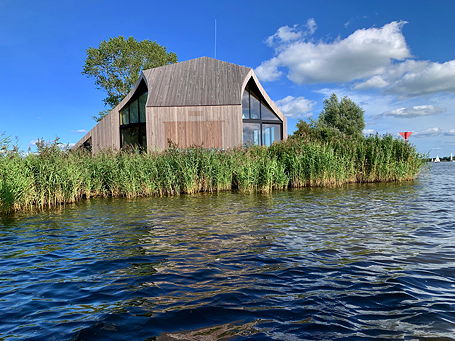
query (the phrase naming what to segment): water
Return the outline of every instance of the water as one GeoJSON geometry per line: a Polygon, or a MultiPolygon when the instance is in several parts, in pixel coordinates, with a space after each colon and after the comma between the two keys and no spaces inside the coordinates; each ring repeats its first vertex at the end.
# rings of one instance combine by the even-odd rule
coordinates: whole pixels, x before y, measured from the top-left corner
{"type": "Polygon", "coordinates": [[[71,340],[211,340],[215,339],[338,340],[396,339],[415,340],[451,340],[455,333],[455,163],[432,164],[414,183],[353,185],[335,189],[309,189],[277,192],[272,195],[248,195],[235,193],[207,194],[166,198],[94,200],[36,215],[22,215],[0,218],[0,339],[71,340]]]}

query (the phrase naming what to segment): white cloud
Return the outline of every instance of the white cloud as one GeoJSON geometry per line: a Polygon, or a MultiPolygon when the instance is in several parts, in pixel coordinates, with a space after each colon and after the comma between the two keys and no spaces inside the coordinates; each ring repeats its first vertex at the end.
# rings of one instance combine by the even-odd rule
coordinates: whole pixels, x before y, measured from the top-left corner
{"type": "Polygon", "coordinates": [[[306,24],[307,34],[309,35],[313,35],[315,32],[317,28],[317,26],[316,22],[314,18],[309,18],[311,19],[308,19],[306,24]]]}
{"type": "Polygon", "coordinates": [[[88,131],[85,129],[79,129],[74,131],[77,133],[85,133],[88,131]]]}
{"type": "Polygon", "coordinates": [[[376,75],[365,81],[357,84],[354,87],[354,89],[362,89],[379,88],[383,88],[387,86],[388,82],[384,80],[381,76],[377,75],[376,75]]]}
{"type": "Polygon", "coordinates": [[[436,127],[432,127],[434,128],[429,128],[424,130],[415,132],[412,136],[419,137],[438,136],[455,136],[455,129],[450,129],[446,130],[436,127]]]}
{"type": "Polygon", "coordinates": [[[277,58],[273,58],[269,60],[264,62],[254,70],[259,79],[263,81],[273,81],[279,78],[282,74],[277,68],[278,62],[277,58]]]}
{"type": "Polygon", "coordinates": [[[396,94],[407,97],[412,97],[441,92],[455,92],[455,59],[444,63],[439,63],[428,61],[418,61],[409,59],[399,63],[395,63],[384,70],[381,75],[376,75],[366,80],[355,85],[354,89],[386,88],[386,92],[396,94]]]}
{"type": "Polygon", "coordinates": [[[411,55],[402,31],[403,21],[389,23],[379,28],[374,27],[357,30],[343,39],[338,38],[329,42],[309,40],[317,27],[315,19],[309,19],[302,28],[297,25],[280,27],[275,34],[267,38],[267,44],[274,48],[275,56],[261,63],[256,69],[258,77],[264,81],[274,81],[286,73],[288,78],[294,83],[301,84],[345,82],[357,81],[353,88],[357,90],[380,89],[387,93],[408,97],[412,97],[443,92],[455,93],[455,59],[441,63],[429,61],[411,59],[411,55]]]}
{"type": "Polygon", "coordinates": [[[417,106],[399,108],[384,112],[383,115],[388,116],[404,118],[413,118],[417,117],[424,116],[436,115],[444,112],[446,110],[443,108],[432,105],[415,105],[417,106]]]}
{"type": "Polygon", "coordinates": [[[378,132],[376,130],[372,129],[365,129],[361,132],[365,135],[374,135],[378,132]]]}
{"type": "Polygon", "coordinates": [[[276,103],[280,109],[287,117],[294,118],[306,118],[312,115],[311,111],[316,103],[303,97],[298,97],[288,96],[280,100],[276,101],[276,103]]]}
{"type": "MultiPolygon", "coordinates": [[[[256,70],[261,80],[273,80],[278,78],[280,74],[278,68],[282,67],[288,70],[287,76],[292,81],[299,84],[325,82],[347,82],[380,74],[396,60],[403,60],[411,56],[401,29],[405,22],[392,22],[380,28],[359,29],[344,39],[337,39],[331,42],[313,42],[306,40],[304,34],[292,41],[280,44],[275,49],[276,57],[262,63],[256,70]]],[[[280,34],[278,30],[272,37],[280,34]]],[[[308,28],[312,26],[307,24],[308,28]]]]}
{"type": "Polygon", "coordinates": [[[277,43],[287,42],[295,40],[300,38],[303,34],[303,32],[298,30],[298,25],[288,26],[287,25],[279,28],[278,29],[275,34],[269,36],[266,40],[267,45],[272,46],[277,43]]]}
{"type": "Polygon", "coordinates": [[[399,76],[399,77],[389,89],[390,92],[406,96],[416,96],[440,92],[455,92],[455,59],[444,63],[438,63],[426,61],[416,62],[411,65],[415,66],[399,76]]]}
{"type": "Polygon", "coordinates": [[[435,127],[434,128],[430,128],[420,131],[414,132],[413,135],[415,137],[435,136],[441,135],[443,129],[435,127]]]}
{"type": "Polygon", "coordinates": [[[297,40],[301,38],[313,35],[317,28],[316,22],[314,18],[309,18],[303,28],[304,29],[299,29],[299,25],[288,26],[288,25],[280,27],[276,32],[276,33],[270,36],[266,40],[266,44],[271,47],[281,44],[286,43],[297,40]]]}

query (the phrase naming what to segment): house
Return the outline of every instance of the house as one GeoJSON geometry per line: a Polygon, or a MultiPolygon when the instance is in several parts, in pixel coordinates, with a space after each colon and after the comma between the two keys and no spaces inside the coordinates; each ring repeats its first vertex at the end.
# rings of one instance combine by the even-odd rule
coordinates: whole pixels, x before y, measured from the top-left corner
{"type": "Polygon", "coordinates": [[[118,150],[127,146],[133,146],[152,151],[165,149],[172,143],[182,147],[197,146],[224,149],[246,145],[270,145],[276,141],[287,139],[286,118],[267,94],[251,68],[245,67],[206,57],[194,59],[151,69],[144,70],[131,92],[76,144],[74,148],[86,148],[95,153],[104,149],[118,150]]]}

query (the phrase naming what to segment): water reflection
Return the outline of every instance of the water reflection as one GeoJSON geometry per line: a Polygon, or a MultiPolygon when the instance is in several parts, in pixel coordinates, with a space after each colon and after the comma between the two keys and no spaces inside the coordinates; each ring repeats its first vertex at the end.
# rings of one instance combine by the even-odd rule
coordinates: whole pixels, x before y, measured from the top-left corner
{"type": "Polygon", "coordinates": [[[168,198],[92,200],[34,216],[20,215],[0,219],[0,295],[0,338],[73,339],[121,339],[194,340],[203,338],[312,339],[364,339],[444,337],[450,338],[454,331],[455,234],[454,230],[455,170],[452,164],[440,164],[423,173],[419,181],[401,184],[351,185],[334,189],[318,188],[278,192],[268,195],[249,195],[234,193],[206,194],[168,198]],[[439,188],[445,188],[442,197],[439,188]]]}

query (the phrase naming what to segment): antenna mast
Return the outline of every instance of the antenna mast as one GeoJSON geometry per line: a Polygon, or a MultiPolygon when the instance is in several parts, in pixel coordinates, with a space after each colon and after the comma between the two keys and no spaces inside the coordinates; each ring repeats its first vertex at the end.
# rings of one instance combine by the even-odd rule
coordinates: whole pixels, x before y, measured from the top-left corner
{"type": "Polygon", "coordinates": [[[217,22],[215,18],[214,33],[215,33],[214,38],[214,57],[216,60],[216,56],[217,42],[217,22]]]}

